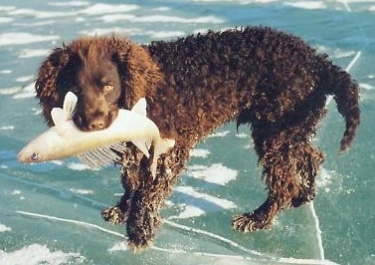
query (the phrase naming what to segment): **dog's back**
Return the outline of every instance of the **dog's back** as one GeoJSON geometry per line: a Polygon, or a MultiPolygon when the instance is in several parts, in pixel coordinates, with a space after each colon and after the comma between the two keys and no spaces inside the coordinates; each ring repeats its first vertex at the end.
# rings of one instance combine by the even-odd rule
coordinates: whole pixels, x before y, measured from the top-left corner
{"type": "MultiPolygon", "coordinates": [[[[335,94],[340,112],[346,119],[348,129],[341,145],[341,151],[350,145],[359,122],[358,93],[358,86],[345,72],[328,61],[325,54],[319,54],[298,37],[265,27],[248,27],[248,28],[228,30],[223,32],[209,32],[205,34],[193,35],[170,42],[153,42],[148,47],[151,55],[158,65],[165,78],[165,85],[159,92],[154,105],[155,109],[166,104],[170,111],[174,127],[167,130],[175,129],[178,135],[192,135],[195,141],[205,137],[223,123],[236,119],[238,125],[245,123],[267,123],[269,135],[273,131],[305,119],[309,112],[322,108],[322,102],[325,102],[327,94],[335,94]],[[165,99],[172,95],[173,100],[159,105],[158,98],[165,99]],[[350,103],[351,112],[347,113],[344,108],[350,103]]],[[[161,115],[155,114],[153,118],[160,119],[161,115]]]]}

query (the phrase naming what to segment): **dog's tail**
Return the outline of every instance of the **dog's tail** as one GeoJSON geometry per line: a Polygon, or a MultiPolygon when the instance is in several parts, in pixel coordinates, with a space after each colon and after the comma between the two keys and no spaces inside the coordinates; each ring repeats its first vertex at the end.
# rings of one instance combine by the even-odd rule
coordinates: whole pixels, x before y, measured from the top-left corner
{"type": "Polygon", "coordinates": [[[346,123],[346,127],[340,146],[340,152],[346,151],[351,145],[356,133],[356,131],[360,123],[359,94],[359,87],[356,81],[352,79],[348,73],[339,67],[333,64],[325,58],[321,61],[326,65],[322,68],[321,81],[326,88],[326,93],[333,96],[337,104],[337,109],[344,118],[346,123]]]}

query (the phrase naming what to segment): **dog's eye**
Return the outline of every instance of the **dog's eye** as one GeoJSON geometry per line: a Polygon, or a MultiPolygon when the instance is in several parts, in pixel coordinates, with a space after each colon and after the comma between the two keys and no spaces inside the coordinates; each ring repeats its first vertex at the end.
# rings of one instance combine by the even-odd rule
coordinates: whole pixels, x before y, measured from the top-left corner
{"type": "Polygon", "coordinates": [[[106,85],[103,87],[104,93],[108,93],[111,92],[114,88],[114,86],[110,85],[106,85]]]}

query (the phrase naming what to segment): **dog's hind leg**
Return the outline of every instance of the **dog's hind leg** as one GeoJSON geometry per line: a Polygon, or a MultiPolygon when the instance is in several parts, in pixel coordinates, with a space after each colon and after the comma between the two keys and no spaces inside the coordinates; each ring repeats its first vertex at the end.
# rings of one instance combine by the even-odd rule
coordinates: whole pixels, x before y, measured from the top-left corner
{"type": "Polygon", "coordinates": [[[297,176],[301,182],[298,185],[299,192],[293,196],[291,203],[291,207],[298,207],[304,204],[313,200],[315,196],[316,192],[315,187],[315,178],[319,171],[320,164],[324,161],[324,157],[322,152],[311,145],[307,143],[305,144],[301,144],[299,148],[295,150],[295,156],[294,156],[297,161],[297,176]]]}
{"type": "Polygon", "coordinates": [[[244,232],[249,232],[269,228],[272,224],[272,222],[279,210],[289,207],[291,204],[292,199],[298,192],[296,172],[297,168],[290,150],[289,150],[289,144],[283,143],[277,147],[275,140],[273,144],[265,142],[264,146],[270,146],[265,151],[259,162],[263,167],[263,176],[268,188],[268,196],[265,202],[253,212],[247,213],[234,217],[232,224],[233,227],[238,230],[244,232]]]}
{"type": "Polygon", "coordinates": [[[303,122],[296,124],[285,130],[281,130],[267,135],[263,129],[260,134],[256,127],[253,126],[253,134],[256,150],[259,156],[259,162],[263,167],[263,174],[268,190],[268,197],[262,205],[251,213],[247,213],[234,217],[232,224],[234,228],[240,231],[247,232],[263,229],[270,227],[274,218],[279,210],[291,207],[297,207],[312,200],[315,195],[315,189],[314,182],[320,165],[323,161],[323,155],[319,150],[315,149],[311,146],[311,138],[314,134],[316,124],[324,113],[323,110],[320,115],[312,115],[307,117],[303,122]]]}

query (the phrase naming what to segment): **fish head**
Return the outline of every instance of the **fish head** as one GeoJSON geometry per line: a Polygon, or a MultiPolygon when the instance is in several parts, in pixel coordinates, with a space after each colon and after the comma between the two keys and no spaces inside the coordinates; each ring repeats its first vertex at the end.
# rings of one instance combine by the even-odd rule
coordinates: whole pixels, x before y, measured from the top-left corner
{"type": "Polygon", "coordinates": [[[73,92],[68,92],[65,97],[63,105],[63,108],[54,107],[51,112],[52,119],[55,125],[45,132],[31,141],[18,153],[18,158],[19,162],[24,163],[35,163],[42,162],[54,159],[54,154],[56,150],[61,142],[61,136],[70,131],[72,126],[72,122],[71,120],[75,112],[77,101],[77,97],[73,92]]]}
{"type": "Polygon", "coordinates": [[[17,157],[19,162],[28,164],[31,163],[36,163],[41,162],[40,159],[41,158],[38,151],[35,150],[27,146],[21,150],[18,154],[17,157]]]}
{"type": "Polygon", "coordinates": [[[37,163],[55,159],[54,158],[55,148],[56,137],[55,138],[56,133],[52,132],[51,133],[51,129],[32,140],[25,147],[20,150],[17,156],[19,162],[28,164],[31,163],[37,163]]]}

